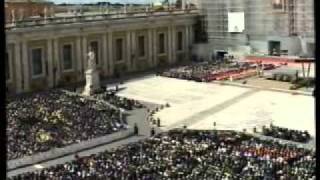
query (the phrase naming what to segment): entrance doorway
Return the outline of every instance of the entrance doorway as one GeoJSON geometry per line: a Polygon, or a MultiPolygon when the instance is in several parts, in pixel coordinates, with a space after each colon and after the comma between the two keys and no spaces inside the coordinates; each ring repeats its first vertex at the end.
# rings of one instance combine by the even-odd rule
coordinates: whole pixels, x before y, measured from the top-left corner
{"type": "Polygon", "coordinates": [[[281,45],[280,41],[269,41],[269,55],[274,56],[280,56],[281,49],[281,45]]]}
{"type": "Polygon", "coordinates": [[[224,59],[228,53],[227,51],[219,50],[217,51],[216,52],[215,57],[215,61],[216,63],[223,62],[224,59]]]}

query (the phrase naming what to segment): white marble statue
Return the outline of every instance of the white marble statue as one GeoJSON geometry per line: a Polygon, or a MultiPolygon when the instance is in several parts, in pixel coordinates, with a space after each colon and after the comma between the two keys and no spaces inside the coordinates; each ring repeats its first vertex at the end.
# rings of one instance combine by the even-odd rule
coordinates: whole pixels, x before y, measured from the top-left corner
{"type": "Polygon", "coordinates": [[[88,55],[88,70],[96,70],[96,69],[95,54],[92,49],[90,49],[88,55]]]}
{"type": "Polygon", "coordinates": [[[84,95],[89,96],[93,94],[94,92],[100,88],[100,85],[99,74],[96,68],[95,54],[92,49],[91,47],[88,53],[88,64],[87,69],[85,73],[86,79],[86,84],[83,93],[84,95]]]}

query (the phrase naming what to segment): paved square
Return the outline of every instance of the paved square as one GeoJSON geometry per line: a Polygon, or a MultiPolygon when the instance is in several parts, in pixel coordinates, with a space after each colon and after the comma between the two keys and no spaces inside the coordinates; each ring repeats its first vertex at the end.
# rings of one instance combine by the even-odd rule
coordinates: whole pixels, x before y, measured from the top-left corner
{"type": "Polygon", "coordinates": [[[298,95],[294,95],[287,93],[238,87],[232,86],[209,83],[203,83],[156,76],[150,76],[143,79],[133,80],[123,85],[126,87],[118,95],[154,103],[163,104],[168,102],[172,107],[166,108],[156,114],[155,117],[160,117],[163,130],[165,130],[186,125],[192,129],[212,129],[214,120],[217,124],[216,129],[243,130],[245,127],[248,131],[254,127],[260,128],[264,125],[270,125],[271,121],[274,125],[300,130],[308,130],[313,137],[315,133],[315,110],[314,99],[312,96],[298,95]]]}
{"type": "Polygon", "coordinates": [[[292,129],[301,130],[308,130],[313,137],[315,133],[315,117],[314,98],[310,96],[294,95],[286,93],[267,91],[259,91],[219,112],[213,114],[192,125],[190,128],[199,129],[210,129],[213,121],[216,121],[218,129],[235,129],[233,130],[251,129],[255,126],[260,127],[264,125],[269,125],[271,122],[275,125],[292,129]]]}

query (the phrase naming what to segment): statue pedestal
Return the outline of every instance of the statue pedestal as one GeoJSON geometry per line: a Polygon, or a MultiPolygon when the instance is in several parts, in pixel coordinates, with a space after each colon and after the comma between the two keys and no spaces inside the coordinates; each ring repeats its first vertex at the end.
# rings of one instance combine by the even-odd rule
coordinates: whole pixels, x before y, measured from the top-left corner
{"type": "Polygon", "coordinates": [[[86,84],[84,90],[82,94],[88,96],[92,95],[94,91],[98,90],[99,88],[100,90],[100,85],[99,74],[97,70],[94,70],[90,69],[85,72],[86,78],[86,84]]]}

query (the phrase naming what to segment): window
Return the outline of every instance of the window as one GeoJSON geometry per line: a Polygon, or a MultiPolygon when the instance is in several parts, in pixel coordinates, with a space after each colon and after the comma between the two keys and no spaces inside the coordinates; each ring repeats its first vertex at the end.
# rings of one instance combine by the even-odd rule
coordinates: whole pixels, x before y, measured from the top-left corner
{"type": "Polygon", "coordinates": [[[138,44],[139,50],[138,48],[139,53],[138,51],[139,57],[144,57],[145,55],[145,40],[144,36],[139,36],[138,39],[138,44]]]}
{"type": "Polygon", "coordinates": [[[123,60],[123,39],[119,39],[121,38],[117,39],[116,40],[116,60],[119,61],[123,60]]]}
{"type": "Polygon", "coordinates": [[[162,34],[159,34],[159,52],[160,54],[165,53],[165,37],[164,33],[160,33],[162,34]]]}
{"type": "Polygon", "coordinates": [[[9,56],[8,52],[6,52],[5,59],[5,64],[6,70],[5,68],[6,74],[6,80],[9,80],[10,78],[10,69],[9,60],[9,56]]]}
{"type": "Polygon", "coordinates": [[[72,69],[72,48],[71,44],[65,44],[67,45],[63,45],[63,68],[64,70],[68,70],[72,69]]]}
{"type": "Polygon", "coordinates": [[[177,49],[178,51],[182,51],[183,49],[183,34],[181,31],[177,33],[177,49]]]}
{"type": "Polygon", "coordinates": [[[42,48],[36,48],[31,50],[33,51],[31,52],[32,56],[32,74],[35,76],[43,74],[42,53],[42,48]]]}
{"type": "Polygon", "coordinates": [[[92,41],[90,44],[91,47],[95,55],[95,58],[96,64],[99,64],[99,49],[98,44],[99,46],[98,41],[92,41]]]}

